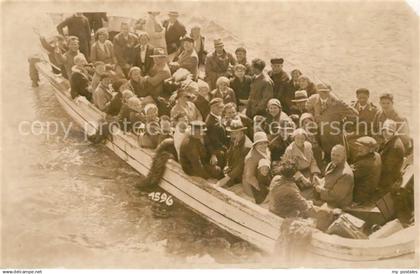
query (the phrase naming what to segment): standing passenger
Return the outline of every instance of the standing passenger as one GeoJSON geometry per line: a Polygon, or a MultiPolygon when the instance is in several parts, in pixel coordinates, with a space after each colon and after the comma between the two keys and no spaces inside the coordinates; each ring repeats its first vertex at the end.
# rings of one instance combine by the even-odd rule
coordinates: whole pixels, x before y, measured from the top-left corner
{"type": "Polygon", "coordinates": [[[198,56],[199,60],[199,65],[204,65],[206,60],[207,52],[205,49],[205,37],[201,35],[201,28],[199,25],[195,25],[191,27],[190,35],[193,40],[194,48],[198,56]]]}
{"type": "Polygon", "coordinates": [[[113,42],[115,54],[117,61],[118,68],[120,75],[122,72],[124,76],[127,77],[128,72],[131,67],[134,63],[134,54],[135,56],[134,47],[137,45],[138,41],[136,34],[130,33],[130,29],[128,23],[122,21],[121,26],[121,32],[114,37],[113,42]]]}
{"type": "Polygon", "coordinates": [[[214,40],[214,45],[215,51],[207,56],[205,70],[206,77],[206,81],[209,85],[210,89],[213,90],[216,86],[216,82],[218,78],[222,76],[229,77],[231,76],[231,69],[236,63],[236,61],[232,54],[225,51],[223,43],[221,39],[214,40]]]}
{"type": "Polygon", "coordinates": [[[248,63],[247,58],[247,52],[245,48],[244,47],[240,47],[235,50],[235,53],[237,64],[240,64],[244,66],[246,70],[245,69],[245,74],[251,76],[252,76],[252,74],[251,65],[248,63]]]}
{"type": "Polygon", "coordinates": [[[289,107],[286,100],[285,93],[287,92],[289,79],[290,79],[286,72],[283,69],[284,58],[274,58],[270,60],[271,65],[271,69],[268,73],[273,82],[273,97],[279,99],[283,106],[286,113],[289,114],[289,107]]]}
{"type": "Polygon", "coordinates": [[[170,11],[168,14],[169,19],[164,21],[163,24],[164,29],[165,27],[165,37],[167,48],[168,54],[171,54],[177,51],[180,46],[181,42],[181,37],[185,36],[186,32],[185,26],[178,21],[179,13],[175,11],[170,11]]]}
{"type": "Polygon", "coordinates": [[[78,37],[80,45],[80,51],[84,54],[87,59],[89,59],[90,47],[91,36],[91,32],[88,20],[82,13],[78,12],[62,21],[57,27],[58,32],[62,35],[64,35],[63,28],[67,27],[69,36],[74,36],[78,37]]]}
{"type": "Polygon", "coordinates": [[[114,53],[114,47],[111,41],[108,40],[109,35],[107,29],[105,28],[100,28],[102,29],[98,29],[95,35],[96,41],[92,44],[90,58],[91,56],[91,62],[101,61],[105,63],[106,64],[116,64],[117,60],[114,53]]]}

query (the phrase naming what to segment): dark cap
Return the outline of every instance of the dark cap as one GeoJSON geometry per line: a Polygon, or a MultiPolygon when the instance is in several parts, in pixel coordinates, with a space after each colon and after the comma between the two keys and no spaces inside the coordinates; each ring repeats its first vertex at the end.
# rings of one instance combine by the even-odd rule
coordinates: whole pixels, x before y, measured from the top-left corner
{"type": "Polygon", "coordinates": [[[376,148],[377,144],[376,140],[374,138],[367,136],[362,136],[364,137],[360,137],[356,140],[355,144],[364,146],[370,148],[376,148]]]}
{"type": "Polygon", "coordinates": [[[284,59],[282,58],[273,58],[270,60],[271,64],[282,64],[284,63],[284,59]]]}
{"type": "Polygon", "coordinates": [[[245,48],[243,47],[238,47],[235,51],[235,53],[240,52],[242,52],[246,54],[247,52],[245,48]]]}
{"type": "Polygon", "coordinates": [[[364,88],[360,88],[356,90],[356,94],[358,95],[359,94],[364,94],[369,95],[370,93],[368,89],[364,88]]]}

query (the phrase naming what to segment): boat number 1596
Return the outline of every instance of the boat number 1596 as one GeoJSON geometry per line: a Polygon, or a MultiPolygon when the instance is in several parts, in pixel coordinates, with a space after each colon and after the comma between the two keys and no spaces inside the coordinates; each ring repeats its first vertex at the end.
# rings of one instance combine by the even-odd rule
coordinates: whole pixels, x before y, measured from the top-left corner
{"type": "Polygon", "coordinates": [[[152,192],[147,196],[152,200],[156,202],[163,203],[164,203],[168,206],[172,206],[174,202],[172,196],[165,193],[156,192],[152,192]]]}

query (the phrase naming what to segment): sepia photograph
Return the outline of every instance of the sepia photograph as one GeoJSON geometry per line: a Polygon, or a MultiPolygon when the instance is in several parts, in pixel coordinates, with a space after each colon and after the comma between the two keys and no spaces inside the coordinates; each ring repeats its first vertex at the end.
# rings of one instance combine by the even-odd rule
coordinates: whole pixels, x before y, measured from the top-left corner
{"type": "Polygon", "coordinates": [[[324,1],[232,1],[156,1],[88,0],[67,1],[1,1],[1,124],[0,267],[3,273],[40,273],[62,269],[268,269],[388,269],[387,273],[401,273],[396,269],[418,269],[420,265],[419,245],[420,233],[415,219],[419,209],[419,187],[413,179],[418,172],[419,78],[419,4],[415,10],[414,1],[324,1]]]}

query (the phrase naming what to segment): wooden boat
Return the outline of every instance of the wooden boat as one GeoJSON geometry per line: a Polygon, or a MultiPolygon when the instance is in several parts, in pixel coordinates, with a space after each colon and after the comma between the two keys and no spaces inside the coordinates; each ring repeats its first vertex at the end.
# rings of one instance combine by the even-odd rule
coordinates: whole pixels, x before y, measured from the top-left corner
{"type": "MultiPolygon", "coordinates": [[[[280,234],[280,229],[283,219],[273,214],[263,207],[229,190],[216,186],[213,182],[186,175],[177,162],[169,161],[167,169],[164,175],[160,186],[190,208],[205,218],[223,229],[265,251],[273,252],[280,234]]],[[[353,261],[366,261],[388,259],[414,253],[415,247],[416,230],[415,226],[410,226],[385,238],[364,240],[358,239],[349,239],[334,235],[330,235],[316,230],[307,249],[312,253],[340,260],[353,261]]],[[[92,104],[73,100],[70,96],[68,80],[56,75],[51,72],[51,66],[46,62],[40,62],[36,64],[38,71],[47,79],[53,88],[56,98],[65,111],[86,131],[91,132],[98,128],[99,122],[105,115],[92,104]]],[[[141,148],[138,143],[138,137],[130,133],[126,134],[116,129],[112,134],[112,138],[108,138],[105,145],[136,170],[143,175],[147,174],[151,166],[154,152],[150,150],[141,148]]]]}
{"type": "MultiPolygon", "coordinates": [[[[160,186],[203,217],[234,235],[247,241],[264,251],[273,252],[276,242],[279,237],[280,229],[283,219],[273,214],[266,209],[226,189],[215,186],[213,182],[206,181],[202,179],[188,176],[183,172],[178,163],[170,161],[160,186]]],[[[314,233],[309,248],[310,252],[321,255],[344,260],[353,260],[358,261],[383,259],[396,257],[414,252],[416,230],[414,225],[383,239],[364,240],[349,239],[327,234],[320,231],[314,233]]],[[[66,112],[86,131],[91,132],[97,129],[99,121],[103,118],[103,113],[97,109],[94,105],[83,102],[76,102],[70,98],[67,80],[52,73],[48,63],[37,63],[37,70],[47,78],[53,88],[58,101],[66,112]]],[[[107,141],[105,145],[141,174],[147,174],[151,165],[154,153],[150,150],[141,148],[138,144],[137,136],[116,130],[107,141]]]]}

